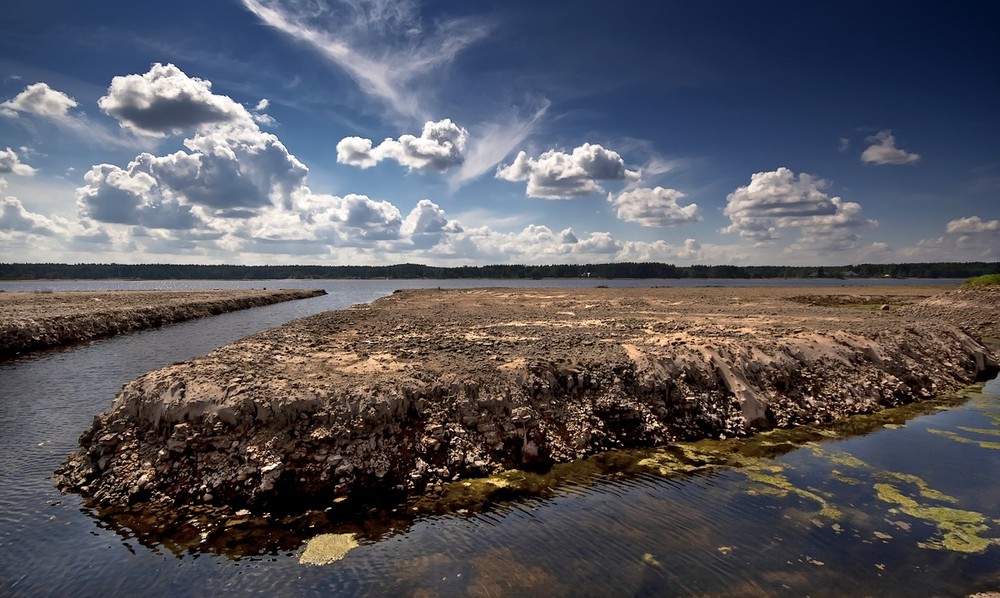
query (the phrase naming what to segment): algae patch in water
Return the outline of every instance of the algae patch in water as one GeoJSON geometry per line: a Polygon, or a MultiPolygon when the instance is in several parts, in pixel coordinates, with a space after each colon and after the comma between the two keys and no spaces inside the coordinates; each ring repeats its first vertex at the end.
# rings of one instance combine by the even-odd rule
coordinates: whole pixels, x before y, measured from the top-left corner
{"type": "Polygon", "coordinates": [[[343,559],[350,550],[360,545],[354,534],[328,534],[320,534],[309,540],[299,560],[300,564],[317,565],[325,565],[343,559]]]}
{"type": "Polygon", "coordinates": [[[781,469],[772,465],[768,467],[749,467],[741,472],[759,485],[748,490],[748,494],[764,494],[779,497],[786,497],[789,493],[817,503],[821,506],[818,514],[831,519],[840,519],[843,515],[840,509],[830,503],[823,497],[813,491],[797,487],[784,475],[780,473],[781,469]]]}
{"type": "MultiPolygon", "coordinates": [[[[1000,442],[983,440],[967,437],[952,431],[936,429],[928,429],[927,431],[933,434],[941,436],[957,442],[968,444],[974,444],[984,449],[1000,450],[1000,442]]],[[[985,433],[995,433],[998,431],[988,429],[985,433]]],[[[979,433],[984,433],[981,430],[979,433]]]]}
{"type": "Polygon", "coordinates": [[[940,506],[921,504],[911,497],[905,495],[894,486],[886,483],[875,483],[875,488],[878,499],[889,504],[897,505],[899,511],[910,516],[927,521],[937,527],[940,537],[927,542],[919,542],[918,546],[923,548],[979,554],[985,552],[991,545],[1000,544],[1000,538],[989,538],[979,535],[989,530],[986,517],[981,513],[940,506]]]}

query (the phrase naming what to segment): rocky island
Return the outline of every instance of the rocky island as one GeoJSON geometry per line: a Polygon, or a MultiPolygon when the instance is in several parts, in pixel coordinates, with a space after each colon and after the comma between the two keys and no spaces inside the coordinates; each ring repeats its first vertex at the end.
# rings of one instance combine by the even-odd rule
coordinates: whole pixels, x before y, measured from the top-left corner
{"type": "Polygon", "coordinates": [[[290,505],[323,505],[374,492],[420,493],[456,479],[488,475],[507,468],[538,469],[615,448],[657,446],[680,440],[748,435],[760,429],[829,421],[945,394],[997,373],[997,358],[983,342],[999,337],[1000,290],[846,286],[833,288],[486,289],[401,291],[373,303],[308,317],[230,344],[197,359],[151,372],[125,385],[113,403],[81,438],[81,446],[55,475],[60,489],[81,493],[96,505],[155,507],[192,505],[259,512],[290,505]]]}
{"type": "Polygon", "coordinates": [[[287,301],[326,295],[324,290],[251,290],[137,291],[0,292],[0,359],[25,353],[188,320],[287,301]]]}

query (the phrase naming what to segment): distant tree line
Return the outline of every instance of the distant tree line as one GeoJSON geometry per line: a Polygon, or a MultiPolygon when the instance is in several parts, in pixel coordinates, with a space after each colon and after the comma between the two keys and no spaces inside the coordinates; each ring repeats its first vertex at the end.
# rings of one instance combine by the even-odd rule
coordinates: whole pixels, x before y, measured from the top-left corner
{"type": "Polygon", "coordinates": [[[576,278],[587,277],[602,279],[628,278],[700,279],[713,278],[736,279],[775,278],[863,278],[886,277],[915,278],[963,278],[1000,273],[1000,262],[869,264],[812,267],[792,266],[749,266],[715,265],[676,266],[672,264],[625,262],[620,263],[577,265],[502,265],[438,267],[415,264],[402,264],[387,266],[342,266],[276,265],[254,266],[232,265],[108,264],[78,264],[0,263],[0,279],[11,280],[51,279],[208,280],[327,279],[472,279],[477,278],[514,279],[576,278]]]}

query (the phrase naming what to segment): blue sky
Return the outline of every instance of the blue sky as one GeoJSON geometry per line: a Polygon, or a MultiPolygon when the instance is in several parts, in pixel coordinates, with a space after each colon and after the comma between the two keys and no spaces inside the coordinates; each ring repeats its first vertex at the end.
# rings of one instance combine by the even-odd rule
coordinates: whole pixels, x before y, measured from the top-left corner
{"type": "Polygon", "coordinates": [[[845,264],[875,262],[1000,260],[1000,42],[996,33],[1000,10],[995,2],[592,2],[309,0],[135,3],[7,0],[0,31],[0,261],[339,264],[423,263],[436,265],[658,261],[679,264],[845,264]]]}

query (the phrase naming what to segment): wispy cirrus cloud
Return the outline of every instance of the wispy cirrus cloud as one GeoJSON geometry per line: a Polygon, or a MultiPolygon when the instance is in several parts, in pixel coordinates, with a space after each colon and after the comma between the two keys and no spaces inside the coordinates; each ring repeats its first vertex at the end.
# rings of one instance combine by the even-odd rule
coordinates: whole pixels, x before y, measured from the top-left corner
{"type": "Polygon", "coordinates": [[[243,5],[266,24],[298,41],[310,46],[348,74],[364,92],[379,99],[395,113],[405,117],[426,120],[430,118],[419,92],[419,85],[425,77],[451,63],[462,50],[487,34],[490,28],[480,20],[465,18],[435,20],[433,27],[427,27],[419,17],[416,2],[384,0],[340,0],[327,4],[307,3],[290,1],[243,0],[243,5]]]}
{"type": "Polygon", "coordinates": [[[448,180],[449,186],[454,190],[492,169],[515,149],[520,146],[535,129],[538,123],[545,115],[551,104],[547,99],[541,99],[530,114],[525,115],[512,110],[507,117],[491,122],[484,123],[475,128],[468,147],[464,161],[448,180]]]}

